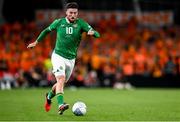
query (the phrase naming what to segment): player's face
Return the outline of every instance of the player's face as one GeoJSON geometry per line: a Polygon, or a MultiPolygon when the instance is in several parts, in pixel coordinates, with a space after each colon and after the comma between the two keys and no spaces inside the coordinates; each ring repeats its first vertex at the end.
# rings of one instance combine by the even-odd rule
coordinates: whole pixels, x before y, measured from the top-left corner
{"type": "Polygon", "coordinates": [[[66,15],[67,19],[71,22],[73,22],[77,19],[78,13],[78,9],[74,8],[70,8],[66,10],[66,15]]]}

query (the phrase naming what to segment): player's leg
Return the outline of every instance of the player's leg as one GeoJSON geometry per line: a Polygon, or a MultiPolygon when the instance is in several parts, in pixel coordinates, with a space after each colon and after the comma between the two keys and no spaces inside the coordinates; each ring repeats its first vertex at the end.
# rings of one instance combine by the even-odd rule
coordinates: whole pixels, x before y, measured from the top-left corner
{"type": "Polygon", "coordinates": [[[55,94],[56,86],[56,84],[54,84],[51,90],[51,92],[50,90],[47,94],[46,92],[46,96],[45,99],[46,97],[45,105],[45,109],[47,113],[51,108],[51,99],[55,96],[56,92],[55,94]]]}
{"type": "Polygon", "coordinates": [[[64,103],[64,97],[63,96],[64,90],[65,76],[61,75],[62,76],[56,76],[57,83],[56,88],[56,93],[58,105],[58,112],[60,115],[64,113],[63,112],[69,108],[69,104],[64,103]]]}
{"type": "Polygon", "coordinates": [[[55,78],[57,78],[57,83],[58,85],[56,87],[56,93],[58,93],[60,94],[57,94],[57,96],[59,107],[59,114],[63,114],[64,111],[69,108],[69,104],[64,103],[63,98],[64,86],[65,84],[69,79],[72,73],[74,67],[75,61],[75,59],[72,60],[64,59],[65,64],[65,68],[64,72],[65,70],[65,75],[63,76],[64,75],[55,78]]]}
{"type": "Polygon", "coordinates": [[[67,75],[59,77],[57,80],[57,82],[58,80],[57,85],[59,82],[59,88],[58,88],[58,84],[56,87],[56,92],[59,92],[58,96],[57,97],[59,105],[59,114],[63,114],[63,112],[69,108],[69,104],[64,103],[63,99],[63,95],[64,87],[65,84],[69,79],[72,73],[74,67],[75,61],[75,59],[71,60],[65,59],[65,63],[66,61],[65,66],[66,67],[65,74],[67,75]],[[60,90],[58,91],[57,89],[58,89],[60,90]]]}
{"type": "Polygon", "coordinates": [[[64,86],[66,74],[65,73],[66,68],[65,66],[65,62],[66,62],[65,58],[62,57],[54,53],[53,52],[51,60],[52,62],[53,68],[53,72],[56,78],[57,83],[56,84],[55,90],[57,98],[58,106],[58,113],[61,114],[67,109],[68,109],[69,105],[68,104],[64,104],[64,86]]]}
{"type": "Polygon", "coordinates": [[[52,88],[51,91],[50,90],[47,94],[47,97],[50,101],[56,94],[56,87],[57,83],[55,83],[52,88]]]}
{"type": "Polygon", "coordinates": [[[63,99],[64,101],[63,96],[64,90],[64,86],[65,76],[61,75],[62,76],[56,76],[56,82],[57,80],[56,87],[56,93],[58,104],[59,106],[63,104],[64,103],[63,99]]]}

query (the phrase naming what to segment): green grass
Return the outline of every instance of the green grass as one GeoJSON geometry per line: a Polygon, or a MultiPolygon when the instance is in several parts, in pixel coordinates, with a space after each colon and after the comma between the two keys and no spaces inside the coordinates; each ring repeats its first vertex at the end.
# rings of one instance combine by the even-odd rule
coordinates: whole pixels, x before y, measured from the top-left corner
{"type": "Polygon", "coordinates": [[[0,121],[35,121],[95,121],[153,121],[176,121],[180,120],[180,89],[147,89],[125,90],[103,89],[88,89],[84,88],[75,90],[65,89],[65,93],[64,95],[66,103],[70,103],[71,107],[75,101],[84,101],[87,106],[87,114],[84,116],[74,116],[70,109],[68,110],[61,116],[57,114],[57,105],[56,98],[53,98],[53,102],[51,111],[47,113],[45,112],[43,107],[44,105],[44,95],[50,88],[48,89],[21,89],[0,91],[0,121]]]}

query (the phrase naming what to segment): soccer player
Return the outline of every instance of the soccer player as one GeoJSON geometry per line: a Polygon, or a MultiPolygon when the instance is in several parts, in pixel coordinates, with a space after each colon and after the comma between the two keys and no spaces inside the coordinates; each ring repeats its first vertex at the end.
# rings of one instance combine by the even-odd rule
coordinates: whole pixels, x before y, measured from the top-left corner
{"type": "Polygon", "coordinates": [[[69,104],[65,103],[64,100],[63,96],[64,92],[64,86],[65,84],[69,79],[72,73],[74,67],[75,61],[75,59],[77,55],[78,46],[79,46],[81,40],[81,36],[83,32],[87,32],[87,35],[89,35],[93,36],[97,38],[101,35],[96,31],[86,22],[78,17],[78,4],[75,2],[71,2],[66,5],[66,17],[60,18],[61,19],[56,19],[50,26],[43,30],[35,41],[28,45],[27,48],[31,48],[35,47],[38,43],[44,39],[47,34],[54,30],[57,32],[56,44],[53,52],[51,58],[51,60],[53,68],[53,73],[55,76],[57,82],[53,85],[52,89],[46,94],[46,98],[45,109],[48,113],[51,107],[51,99],[55,96],[57,96],[58,108],[58,112],[60,115],[64,113],[63,112],[69,108],[69,104]]]}

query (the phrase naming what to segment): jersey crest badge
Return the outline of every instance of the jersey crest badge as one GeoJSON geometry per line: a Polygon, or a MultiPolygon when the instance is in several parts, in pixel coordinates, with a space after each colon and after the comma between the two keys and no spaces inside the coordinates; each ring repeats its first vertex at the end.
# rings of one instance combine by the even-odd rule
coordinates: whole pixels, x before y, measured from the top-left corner
{"type": "Polygon", "coordinates": [[[77,25],[78,24],[73,24],[73,28],[74,26],[76,29],[77,25]]]}

